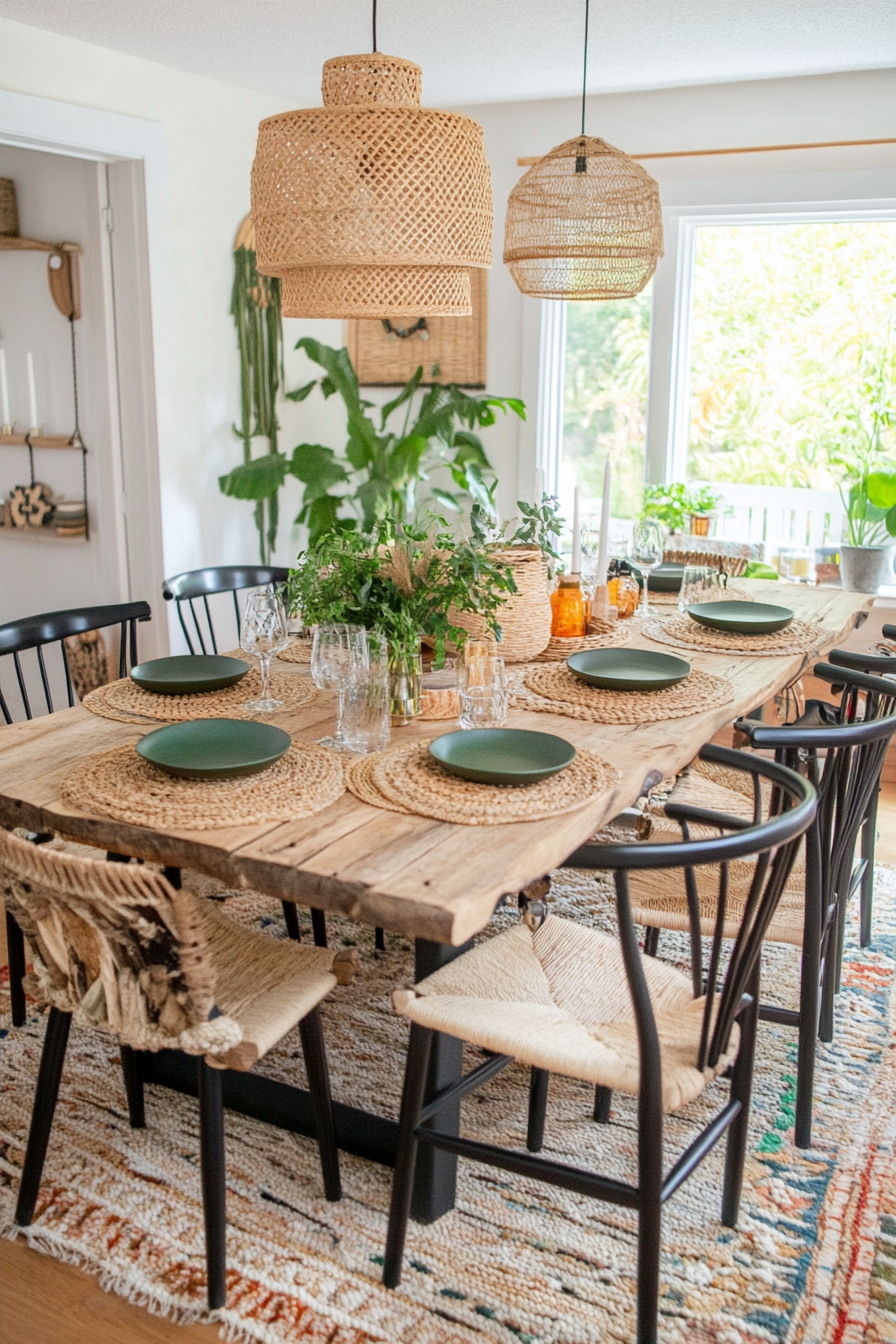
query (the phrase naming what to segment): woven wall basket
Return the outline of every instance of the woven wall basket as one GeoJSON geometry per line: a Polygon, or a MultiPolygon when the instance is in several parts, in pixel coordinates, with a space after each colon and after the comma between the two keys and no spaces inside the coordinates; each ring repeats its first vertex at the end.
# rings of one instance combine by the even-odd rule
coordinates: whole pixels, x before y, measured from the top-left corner
{"type": "Polygon", "coordinates": [[[0,177],[0,236],[17,237],[19,233],[19,225],[15,185],[12,179],[0,177]]]}
{"type": "Polygon", "coordinates": [[[663,228],[658,185],[638,163],[599,138],[577,137],[553,149],[528,171],[509,195],[503,258],[521,292],[533,296],[587,300],[631,297],[644,289],[663,253],[663,228]],[[576,171],[576,164],[584,162],[584,171],[576,171]]]}
{"type": "MultiPolygon", "coordinates": [[[[516,546],[495,550],[491,556],[497,563],[511,567],[518,592],[507,596],[496,615],[503,634],[498,652],[509,663],[527,662],[535,658],[547,648],[551,637],[551,611],[548,567],[540,548],[535,546],[516,546]]],[[[485,632],[485,620],[471,613],[452,611],[448,614],[453,623],[466,630],[471,637],[479,639],[485,632]]]]}
{"type": "Polygon", "coordinates": [[[420,333],[412,330],[417,321],[397,324],[371,320],[353,320],[346,323],[346,345],[361,386],[404,386],[419,366],[423,367],[422,384],[455,384],[467,387],[484,387],[486,383],[487,307],[487,272],[479,267],[469,271],[472,311],[471,317],[431,317],[426,319],[425,333],[428,339],[420,340],[420,333]],[[410,333],[403,338],[393,333],[396,326],[410,333]]]}
{"type": "Polygon", "coordinates": [[[282,310],[285,316],[372,318],[470,315],[469,269],[490,266],[492,217],[491,185],[481,126],[468,117],[420,107],[421,71],[414,63],[379,54],[335,58],[325,63],[322,84],[324,107],[284,113],[261,122],[252,176],[252,209],[259,271],[283,279],[282,310]]]}

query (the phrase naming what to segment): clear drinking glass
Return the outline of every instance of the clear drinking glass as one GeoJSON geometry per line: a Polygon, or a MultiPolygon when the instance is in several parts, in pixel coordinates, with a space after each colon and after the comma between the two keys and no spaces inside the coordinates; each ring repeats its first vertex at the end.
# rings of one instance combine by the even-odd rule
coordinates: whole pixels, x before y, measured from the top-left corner
{"type": "Polygon", "coordinates": [[[250,592],[247,598],[241,626],[240,645],[244,651],[258,658],[262,684],[260,698],[246,703],[245,708],[253,713],[271,713],[283,708],[283,702],[272,697],[270,691],[270,665],[272,657],[286,647],[289,639],[286,613],[280,595],[270,588],[250,592]]]}
{"type": "Polygon", "coordinates": [[[343,726],[346,693],[353,688],[366,682],[369,670],[369,652],[367,631],[361,626],[337,623],[320,625],[315,628],[312,650],[311,673],[315,685],[322,689],[336,689],[338,698],[337,729],[335,738],[328,736],[320,739],[321,744],[339,750],[350,750],[351,746],[344,735],[343,726]]]}
{"type": "Polygon", "coordinates": [[[649,574],[662,562],[664,547],[663,532],[658,523],[652,520],[646,520],[636,525],[633,531],[631,554],[631,560],[641,572],[643,582],[641,606],[640,610],[642,617],[646,618],[649,614],[648,587],[649,574]]]}
{"type": "Polygon", "coordinates": [[[691,605],[718,600],[724,595],[718,571],[711,566],[685,565],[682,574],[682,583],[678,599],[679,612],[686,613],[691,605]]]}
{"type": "Polygon", "coordinates": [[[367,632],[368,663],[366,676],[360,675],[349,684],[343,694],[339,732],[347,749],[362,754],[384,750],[389,745],[391,730],[389,653],[388,644],[378,634],[367,632]]]}
{"type": "Polygon", "coordinates": [[[463,729],[500,727],[507,721],[507,691],[504,660],[499,657],[490,656],[476,658],[458,667],[458,688],[460,704],[459,725],[463,729]]]}

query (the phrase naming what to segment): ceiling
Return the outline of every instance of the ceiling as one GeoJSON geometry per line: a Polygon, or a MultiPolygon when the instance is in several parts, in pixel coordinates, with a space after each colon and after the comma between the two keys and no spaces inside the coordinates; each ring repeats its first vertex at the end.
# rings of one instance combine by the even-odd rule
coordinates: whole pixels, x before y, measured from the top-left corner
{"type": "MultiPolygon", "coordinates": [[[[613,5],[597,0],[592,6],[588,89],[601,92],[896,66],[896,2],[892,0],[637,0],[613,5]]],[[[205,76],[259,90],[304,106],[320,102],[320,67],[326,57],[369,50],[371,0],[173,0],[0,0],[0,16],[205,76]]],[[[379,0],[378,49],[418,61],[424,71],[424,102],[432,106],[546,98],[579,92],[585,0],[379,0]]]]}

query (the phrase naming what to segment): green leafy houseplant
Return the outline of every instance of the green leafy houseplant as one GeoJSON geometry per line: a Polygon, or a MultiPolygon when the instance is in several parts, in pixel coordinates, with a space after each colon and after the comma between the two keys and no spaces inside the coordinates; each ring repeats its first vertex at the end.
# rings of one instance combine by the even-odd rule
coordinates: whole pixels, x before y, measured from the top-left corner
{"type": "Polygon", "coordinates": [[[436,528],[404,526],[399,533],[388,518],[377,521],[370,532],[325,531],[300,554],[287,584],[290,610],[300,612],[306,625],[336,622],[358,624],[378,631],[387,639],[393,651],[417,652],[421,635],[429,636],[435,644],[437,663],[443,661],[447,641],[462,645],[467,633],[449,620],[448,609],[481,614],[496,634],[500,633],[497,616],[504,594],[516,591],[510,569],[503,567],[480,541],[453,538],[444,519],[427,519],[436,528]]]}
{"type": "Polygon", "coordinates": [[[402,522],[415,516],[420,484],[441,468],[447,470],[451,486],[431,484],[430,495],[442,506],[460,514],[470,499],[491,510],[495,475],[476,430],[493,425],[498,410],[525,418],[525,407],[519,399],[470,394],[453,385],[428,387],[416,398],[422,375],[422,366],[400,392],[379,411],[379,425],[372,416],[373,404],[361,398],[357,377],[346,349],[336,350],[306,336],[295,345],[324,369],[324,376],[286,396],[301,401],[318,385],[325,398],[338,393],[346,407],[348,440],[343,454],[321,444],[300,443],[290,456],[276,452],[247,462],[219,479],[223,493],[246,500],[265,498],[281,487],[288,473],[304,484],[302,507],[295,521],[307,525],[312,546],[333,530],[371,533],[382,518],[402,522]],[[389,428],[389,421],[404,407],[401,429],[389,428]]]}
{"type": "Polygon", "coordinates": [[[711,513],[721,501],[721,495],[710,487],[691,488],[685,483],[678,482],[669,484],[647,486],[644,493],[643,518],[653,518],[662,523],[672,532],[680,532],[687,529],[691,515],[711,513]]]}
{"type": "Polygon", "coordinates": [[[847,518],[845,541],[847,545],[857,547],[869,547],[887,545],[896,537],[896,471],[866,470],[850,484],[848,490],[840,489],[847,518]]]}

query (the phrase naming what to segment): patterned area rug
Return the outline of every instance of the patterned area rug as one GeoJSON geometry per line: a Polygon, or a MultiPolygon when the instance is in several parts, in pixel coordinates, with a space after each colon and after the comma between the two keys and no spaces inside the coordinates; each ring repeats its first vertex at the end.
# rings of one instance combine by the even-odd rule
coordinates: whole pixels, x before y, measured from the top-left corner
{"type": "MultiPolygon", "coordinates": [[[[323,1201],[315,1144],[246,1118],[228,1115],[228,1306],[219,1316],[223,1338],[286,1344],[600,1344],[633,1339],[635,1242],[631,1212],[462,1162],[457,1209],[429,1228],[411,1224],[405,1277],[399,1292],[387,1293],[378,1282],[391,1174],[376,1165],[342,1155],[344,1198],[337,1206],[323,1201]]],[[[838,1344],[896,1341],[896,1086],[891,1014],[896,953],[896,867],[878,868],[874,948],[860,951],[852,927],[833,1045],[820,1047],[814,1148],[800,1153],[792,1144],[795,1044],[793,1032],[762,1025],[750,1145],[739,1229],[720,1225],[721,1146],[667,1205],[664,1214],[660,1337],[671,1344],[743,1344],[747,1341],[838,1344]]],[[[181,1320],[206,1318],[196,1102],[161,1089],[147,1088],[147,1130],[130,1131],[116,1048],[108,1040],[74,1028],[36,1219],[27,1237],[38,1250],[86,1266],[110,1290],[181,1320]]],[[[363,971],[351,987],[337,989],[323,1008],[335,1097],[396,1115],[406,1029],[391,1013],[388,992],[411,972],[411,948],[401,936],[387,934],[387,952],[374,952],[372,931],[334,917],[332,939],[360,947],[363,971]]],[[[610,1127],[590,1122],[591,1089],[556,1077],[550,1091],[546,1153],[633,1180],[635,1131],[633,1100],[616,1093],[610,1127]]],[[[35,1010],[20,1031],[0,1017],[0,1226],[12,1217],[45,1019],[35,1010]]],[[[465,1133],[524,1146],[527,1071],[512,1066],[463,1106],[465,1133]]],[[[554,882],[555,911],[607,929],[613,925],[606,891],[590,875],[566,872],[554,882]]],[[[798,963],[794,948],[768,949],[764,994],[795,1006],[798,963]]],[[[285,936],[278,906],[251,894],[239,894],[227,906],[240,920],[285,936]]],[[[710,1110],[702,1099],[666,1124],[666,1157],[683,1147],[710,1110]]],[[[297,1033],[261,1064],[263,1073],[304,1082],[297,1033]]],[[[663,933],[660,954],[683,965],[684,940],[663,933]]],[[[495,933],[517,915],[500,912],[488,932],[495,933]]]]}

